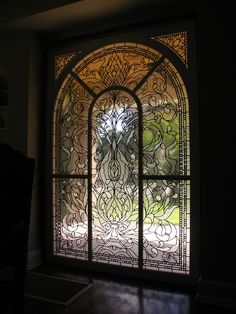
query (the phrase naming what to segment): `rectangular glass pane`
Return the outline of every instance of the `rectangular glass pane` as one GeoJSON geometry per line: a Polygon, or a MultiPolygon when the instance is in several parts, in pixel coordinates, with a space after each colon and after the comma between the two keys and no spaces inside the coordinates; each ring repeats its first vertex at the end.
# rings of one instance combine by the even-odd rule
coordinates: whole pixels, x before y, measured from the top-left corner
{"type": "Polygon", "coordinates": [[[53,179],[53,220],[54,238],[54,255],[72,257],[77,259],[88,260],[88,228],[87,205],[87,180],[83,179],[72,179],[64,178],[62,179],[53,179]]]}
{"type": "Polygon", "coordinates": [[[189,274],[190,268],[190,180],[185,180],[178,181],[176,180],[148,180],[144,182],[144,190],[143,195],[144,199],[143,218],[143,261],[145,269],[149,269],[168,272],[189,274]]]}
{"type": "Polygon", "coordinates": [[[138,217],[138,125],[137,106],[133,98],[125,92],[121,91],[113,91],[104,94],[98,99],[94,107],[93,118],[93,124],[92,175],[92,214],[93,215],[92,236],[93,261],[103,262],[115,265],[120,265],[134,267],[138,267],[138,234],[139,230],[138,217]]]}

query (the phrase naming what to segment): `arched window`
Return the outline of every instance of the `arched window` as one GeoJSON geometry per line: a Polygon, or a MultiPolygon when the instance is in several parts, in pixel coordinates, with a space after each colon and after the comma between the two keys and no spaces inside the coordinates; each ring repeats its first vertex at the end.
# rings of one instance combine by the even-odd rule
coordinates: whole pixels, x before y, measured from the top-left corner
{"type": "Polygon", "coordinates": [[[173,33],[149,36],[144,45],[141,41],[114,41],[110,44],[97,45],[97,48],[82,49],[56,55],[54,68],[55,86],[51,99],[53,107],[52,117],[52,164],[51,171],[52,193],[52,220],[53,238],[52,255],[57,258],[62,257],[87,266],[100,265],[126,267],[142,271],[168,272],[189,275],[191,268],[190,250],[191,234],[190,226],[191,214],[190,190],[191,186],[190,167],[190,146],[189,95],[188,88],[186,83],[191,66],[188,59],[188,32],[186,30],[173,33]]]}

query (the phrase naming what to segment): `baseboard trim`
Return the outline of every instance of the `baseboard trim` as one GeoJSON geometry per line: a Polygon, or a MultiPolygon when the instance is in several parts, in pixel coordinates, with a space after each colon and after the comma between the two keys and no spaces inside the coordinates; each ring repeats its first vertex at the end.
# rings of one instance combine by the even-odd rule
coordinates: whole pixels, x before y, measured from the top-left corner
{"type": "Polygon", "coordinates": [[[30,250],[32,251],[28,251],[27,258],[27,264],[26,269],[29,271],[41,265],[42,263],[42,255],[41,250],[30,250]]]}
{"type": "Polygon", "coordinates": [[[207,280],[200,278],[199,283],[198,293],[196,296],[196,301],[201,303],[205,303],[220,306],[230,308],[236,308],[236,298],[235,300],[236,292],[236,284],[217,281],[209,280],[207,280]]]}

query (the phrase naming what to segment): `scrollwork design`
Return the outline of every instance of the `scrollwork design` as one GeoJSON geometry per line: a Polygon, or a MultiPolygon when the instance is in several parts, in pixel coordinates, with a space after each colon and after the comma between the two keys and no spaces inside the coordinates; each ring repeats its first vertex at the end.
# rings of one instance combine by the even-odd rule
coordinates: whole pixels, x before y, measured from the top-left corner
{"type": "Polygon", "coordinates": [[[179,183],[174,181],[160,180],[156,181],[150,180],[146,182],[144,189],[144,254],[145,265],[147,265],[153,262],[158,264],[163,261],[175,263],[179,262],[179,187],[179,183]]]}
{"type": "Polygon", "coordinates": [[[187,68],[188,68],[188,63],[187,36],[187,31],[183,31],[183,32],[174,33],[165,35],[162,35],[151,37],[152,40],[158,41],[165,45],[170,49],[180,58],[187,68]]]}
{"type": "Polygon", "coordinates": [[[75,66],[74,70],[79,76],[95,93],[99,93],[108,87],[122,86],[133,90],[148,72],[152,64],[161,58],[161,54],[157,52],[153,53],[151,49],[148,50],[136,44],[132,43],[131,42],[130,47],[128,43],[124,45],[107,46],[106,49],[103,48],[96,53],[87,57],[82,62],[75,66]]]}
{"type": "Polygon", "coordinates": [[[122,258],[129,260],[132,265],[137,264],[138,252],[138,188],[137,184],[138,164],[138,138],[137,133],[138,129],[138,117],[136,104],[132,98],[126,92],[115,92],[112,99],[110,93],[104,94],[97,102],[93,114],[93,147],[95,147],[93,154],[93,180],[94,184],[93,191],[93,234],[94,241],[93,256],[98,259],[101,254],[103,255],[103,261],[106,254],[123,264],[122,258]]]}
{"type": "Polygon", "coordinates": [[[61,248],[64,249],[70,248],[70,250],[75,251],[82,257],[85,257],[87,253],[88,229],[87,202],[87,187],[86,180],[70,179],[64,179],[59,181],[60,186],[61,200],[61,206],[60,210],[62,214],[61,231],[61,248]]]}
{"type": "Polygon", "coordinates": [[[174,175],[179,173],[179,114],[178,99],[174,88],[163,70],[150,76],[138,93],[143,106],[143,149],[144,155],[143,160],[144,174],[155,175],[174,175]]]}
{"type": "Polygon", "coordinates": [[[68,74],[58,94],[55,116],[55,139],[54,146],[55,172],[65,179],[58,179],[60,188],[57,192],[55,204],[56,228],[58,252],[82,259],[88,259],[88,201],[91,206],[92,219],[89,223],[92,230],[91,248],[92,260],[107,263],[138,267],[140,247],[143,244],[143,266],[147,269],[184,272],[189,259],[185,253],[190,249],[185,234],[189,237],[189,202],[186,206],[189,193],[186,181],[177,181],[174,176],[189,175],[189,140],[188,97],[182,79],[170,61],[149,47],[131,43],[121,43],[103,47],[95,51],[77,63],[70,74],[68,74]],[[143,243],[139,243],[140,237],[139,220],[141,210],[143,210],[143,243]],[[140,187],[143,188],[142,205],[140,201],[140,187]],[[90,151],[92,156],[88,156],[88,143],[91,144],[90,151]],[[173,180],[161,179],[160,176],[171,177],[173,180]],[[92,128],[91,133],[87,130],[89,124],[92,128]],[[143,164],[139,168],[141,156],[143,164]],[[87,169],[89,158],[91,167],[87,169]],[[89,188],[89,194],[86,187],[89,181],[89,188]],[[93,107],[89,110],[91,103],[93,107]]]}
{"type": "Polygon", "coordinates": [[[80,51],[76,52],[74,52],[63,55],[56,56],[55,59],[55,79],[58,79],[61,74],[66,66],[74,57],[80,53],[80,51]]]}
{"type": "Polygon", "coordinates": [[[64,97],[61,112],[61,118],[60,129],[61,139],[59,155],[57,158],[57,163],[61,163],[57,167],[62,172],[72,174],[87,174],[87,159],[88,121],[88,107],[92,100],[91,97],[78,82],[71,78],[68,82],[66,88],[66,94],[64,97]]]}

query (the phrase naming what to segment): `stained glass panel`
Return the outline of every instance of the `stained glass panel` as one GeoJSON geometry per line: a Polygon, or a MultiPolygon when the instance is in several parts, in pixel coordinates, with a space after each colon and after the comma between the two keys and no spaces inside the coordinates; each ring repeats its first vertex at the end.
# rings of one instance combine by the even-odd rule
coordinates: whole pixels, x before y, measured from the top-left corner
{"type": "Polygon", "coordinates": [[[74,67],[74,71],[89,87],[92,90],[97,94],[101,92],[108,87],[119,86],[123,86],[133,90],[148,72],[153,64],[153,62],[158,62],[162,55],[158,52],[148,47],[134,43],[118,43],[113,45],[108,45],[95,51],[94,53],[90,54],[74,67]]]}
{"type": "Polygon", "coordinates": [[[53,179],[53,207],[54,229],[54,254],[63,256],[74,257],[78,259],[87,259],[88,251],[88,231],[87,202],[87,180],[81,179],[53,179]]]}
{"type": "Polygon", "coordinates": [[[93,260],[103,262],[128,266],[137,267],[138,263],[138,115],[137,106],[131,96],[126,92],[114,90],[108,93],[103,94],[96,102],[93,112],[93,146],[92,162],[93,184],[92,196],[93,216],[93,260]]]}
{"type": "Polygon", "coordinates": [[[95,262],[138,268],[141,264],[145,270],[151,270],[184,274],[190,274],[190,152],[188,95],[182,78],[171,62],[160,53],[152,48],[136,43],[125,42],[108,45],[94,51],[78,61],[68,73],[57,93],[53,122],[53,208],[54,254],[95,262]]]}
{"type": "Polygon", "coordinates": [[[186,31],[182,32],[156,36],[151,37],[151,39],[155,40],[165,45],[171,50],[180,58],[187,68],[188,68],[188,55],[187,42],[188,32],[186,31]]]}
{"type": "Polygon", "coordinates": [[[87,174],[87,151],[88,129],[88,111],[89,105],[92,101],[91,97],[81,85],[70,75],[68,75],[58,94],[56,102],[56,109],[54,113],[54,141],[53,145],[54,151],[54,158],[53,169],[55,173],[76,174],[87,174]]]}
{"type": "Polygon", "coordinates": [[[186,90],[184,89],[182,80],[171,63],[165,59],[165,60],[147,80],[137,93],[143,106],[143,173],[149,175],[184,175],[189,174],[189,132],[188,109],[188,100],[186,90]]]}
{"type": "Polygon", "coordinates": [[[72,52],[62,55],[56,56],[55,59],[55,79],[58,79],[59,77],[63,72],[66,66],[76,55],[80,53],[80,51],[76,51],[78,52],[72,52]]]}
{"type": "Polygon", "coordinates": [[[143,229],[143,241],[144,267],[147,269],[153,269],[161,271],[165,271],[179,273],[184,273],[188,274],[190,269],[190,189],[190,181],[162,180],[149,180],[144,182],[144,191],[143,196],[144,200],[143,207],[143,216],[144,220],[143,229]]]}

